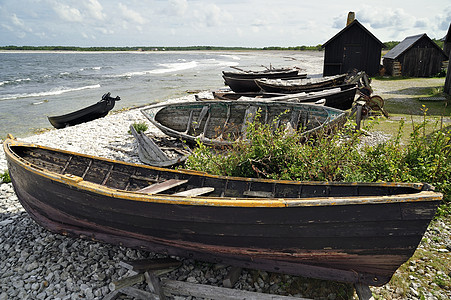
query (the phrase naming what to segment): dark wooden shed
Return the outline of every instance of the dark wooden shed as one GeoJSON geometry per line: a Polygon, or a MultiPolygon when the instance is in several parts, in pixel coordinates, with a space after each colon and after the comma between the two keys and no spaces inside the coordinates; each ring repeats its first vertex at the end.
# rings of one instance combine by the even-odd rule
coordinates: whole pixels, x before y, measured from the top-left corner
{"type": "Polygon", "coordinates": [[[447,60],[447,56],[443,50],[425,34],[418,35],[412,36],[406,38],[400,43],[383,56],[383,64],[387,75],[397,76],[418,77],[430,77],[439,73],[442,67],[442,63],[447,60]]]}
{"type": "MultiPolygon", "coordinates": [[[[451,55],[451,22],[450,25],[446,37],[445,35],[444,44],[444,51],[448,58],[448,60],[451,55]]],[[[451,63],[450,65],[448,61],[447,75],[446,76],[444,88],[444,92],[450,95],[451,95],[451,63]]]]}
{"type": "Polygon", "coordinates": [[[327,76],[350,72],[354,69],[361,71],[365,71],[368,75],[372,76],[379,73],[383,43],[370,32],[356,19],[351,22],[342,30],[324,44],[323,47],[325,50],[323,75],[327,76]]]}

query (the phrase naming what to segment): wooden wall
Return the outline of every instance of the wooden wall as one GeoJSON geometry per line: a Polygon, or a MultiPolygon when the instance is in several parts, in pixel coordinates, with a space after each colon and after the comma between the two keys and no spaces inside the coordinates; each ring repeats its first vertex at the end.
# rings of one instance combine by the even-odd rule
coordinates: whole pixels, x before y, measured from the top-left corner
{"type": "Polygon", "coordinates": [[[382,44],[360,26],[356,24],[352,24],[352,25],[328,43],[325,47],[324,67],[323,74],[325,76],[335,75],[352,71],[354,69],[361,71],[365,71],[368,75],[372,76],[379,73],[382,44]]]}
{"type": "Polygon", "coordinates": [[[433,45],[431,40],[426,37],[424,37],[419,40],[410,48],[400,55],[394,60],[384,58],[384,68],[386,69],[386,73],[395,76],[400,75],[410,77],[430,77],[438,74],[441,70],[442,64],[447,58],[438,48],[433,45]],[[401,74],[398,74],[394,68],[396,61],[401,65],[401,74]]]}

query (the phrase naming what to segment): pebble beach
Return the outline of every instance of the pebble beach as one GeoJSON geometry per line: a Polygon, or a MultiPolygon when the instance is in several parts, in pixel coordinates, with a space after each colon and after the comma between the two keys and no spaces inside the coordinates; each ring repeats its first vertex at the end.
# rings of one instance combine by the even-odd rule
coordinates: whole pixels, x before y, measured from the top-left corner
{"type": "MultiPolygon", "coordinates": [[[[1,183],[0,191],[0,300],[13,299],[102,299],[115,289],[110,283],[131,274],[119,262],[147,258],[163,257],[158,254],[84,240],[71,238],[51,233],[39,226],[29,217],[20,204],[13,190],[11,183],[1,183]]],[[[137,153],[137,145],[132,135],[128,133],[130,124],[144,122],[149,125],[148,134],[163,135],[148,122],[138,108],[129,110],[110,114],[104,118],[64,129],[50,131],[19,139],[23,141],[76,152],[129,162],[140,163],[137,153]]],[[[344,299],[343,291],[356,297],[351,286],[332,282],[302,279],[298,277],[244,269],[234,288],[251,291],[313,299],[344,299]]],[[[231,267],[198,262],[188,259],[176,258],[182,261],[182,267],[162,276],[169,279],[220,286],[231,267]]],[[[451,251],[451,225],[444,222],[432,222],[419,248],[430,247],[436,248],[438,254],[451,251]],[[435,241],[438,234],[441,242],[435,241]]],[[[384,291],[392,295],[391,299],[405,299],[398,290],[388,284],[379,288],[370,287],[375,296],[384,291]]],[[[420,299],[421,282],[412,277],[408,288],[407,299],[420,299]]],[[[421,294],[427,299],[451,299],[451,290],[440,293],[421,294]]],[[[375,131],[367,136],[368,142],[380,142],[390,137],[375,131]]],[[[0,149],[0,172],[7,169],[4,153],[0,149]]],[[[194,100],[194,95],[188,95],[171,101],[187,101],[194,100]]],[[[174,299],[196,299],[191,296],[170,296],[174,299]]],[[[426,276],[435,276],[434,269],[430,268],[426,276]]],[[[205,92],[199,96],[210,97],[209,93],[205,92]]],[[[132,299],[121,295],[119,299],[132,299]]],[[[411,263],[410,267],[415,268],[417,264],[411,263]]]]}

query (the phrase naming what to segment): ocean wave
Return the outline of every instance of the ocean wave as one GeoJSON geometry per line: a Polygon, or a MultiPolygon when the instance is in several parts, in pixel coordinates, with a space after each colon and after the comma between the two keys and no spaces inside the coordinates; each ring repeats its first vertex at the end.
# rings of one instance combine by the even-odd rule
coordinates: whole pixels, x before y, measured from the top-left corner
{"type": "Polygon", "coordinates": [[[198,66],[198,62],[194,61],[189,61],[191,62],[172,63],[160,64],[157,65],[164,68],[160,68],[151,70],[142,71],[128,72],[123,74],[113,75],[104,75],[107,77],[127,77],[142,76],[152,74],[161,74],[175,72],[190,69],[195,68],[198,66]]]}
{"type": "Polygon", "coordinates": [[[222,57],[232,58],[234,60],[241,60],[241,58],[235,55],[219,55],[222,57]]]}
{"type": "Polygon", "coordinates": [[[26,79],[20,79],[5,81],[0,82],[0,86],[11,84],[15,84],[25,81],[29,81],[32,79],[28,78],[24,78],[26,79]]]}
{"type": "Polygon", "coordinates": [[[89,89],[93,89],[100,88],[100,84],[96,84],[96,85],[85,86],[76,88],[70,88],[62,87],[54,88],[48,91],[42,92],[33,93],[21,94],[17,94],[1,96],[0,100],[11,100],[23,98],[36,97],[41,97],[59,95],[70,92],[79,91],[89,89]]]}
{"type": "Polygon", "coordinates": [[[106,69],[110,69],[113,67],[105,67],[101,66],[97,66],[95,67],[91,67],[81,68],[80,71],[85,71],[94,70],[98,71],[96,70],[106,69]]]}

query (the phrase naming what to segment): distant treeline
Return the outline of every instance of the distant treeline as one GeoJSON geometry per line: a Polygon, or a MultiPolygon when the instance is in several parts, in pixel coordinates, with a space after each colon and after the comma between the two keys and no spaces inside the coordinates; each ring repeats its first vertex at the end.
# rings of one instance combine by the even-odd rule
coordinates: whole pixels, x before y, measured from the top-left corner
{"type": "Polygon", "coordinates": [[[183,51],[206,50],[315,50],[319,51],[322,50],[321,45],[315,46],[307,46],[285,47],[277,47],[275,46],[259,48],[255,47],[229,47],[207,46],[192,46],[170,47],[164,47],[160,46],[156,47],[149,47],[145,46],[139,47],[88,47],[66,46],[0,46],[0,50],[30,50],[53,51],[183,51]]]}
{"type": "MultiPolygon", "coordinates": [[[[65,46],[0,46],[0,50],[30,50],[53,51],[183,51],[206,50],[292,50],[299,51],[303,50],[320,51],[323,49],[321,44],[314,46],[302,46],[284,47],[272,46],[260,48],[254,47],[229,47],[207,46],[193,46],[171,47],[154,46],[130,47],[87,47],[65,46]]],[[[401,42],[398,41],[390,41],[384,43],[384,50],[389,50],[391,49],[401,42]]],[[[433,40],[442,50],[444,42],[439,40],[433,39],[433,40]]]]}

